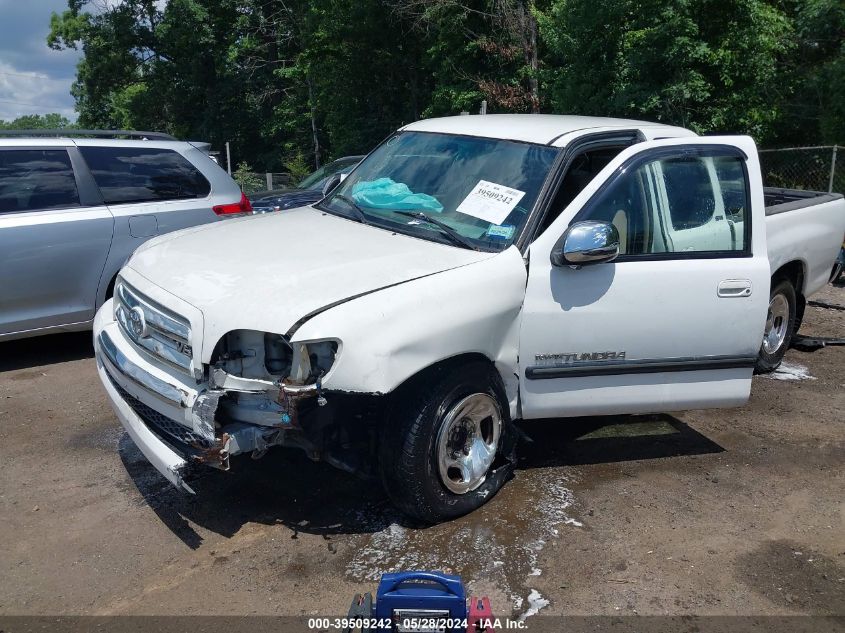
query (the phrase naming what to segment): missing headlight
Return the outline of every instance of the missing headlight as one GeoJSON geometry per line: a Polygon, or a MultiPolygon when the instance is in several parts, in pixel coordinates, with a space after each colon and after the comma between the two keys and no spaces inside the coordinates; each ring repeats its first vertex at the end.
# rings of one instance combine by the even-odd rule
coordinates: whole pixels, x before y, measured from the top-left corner
{"type": "Polygon", "coordinates": [[[265,367],[270,375],[286,377],[289,373],[291,368],[293,353],[291,345],[285,338],[278,334],[264,333],[265,367]]]}
{"type": "Polygon", "coordinates": [[[290,381],[299,384],[310,384],[314,383],[331,369],[336,357],[338,346],[336,341],[315,341],[317,342],[299,343],[293,343],[293,357],[289,375],[290,381]]]}
{"type": "Polygon", "coordinates": [[[250,330],[236,330],[228,333],[218,344],[212,356],[211,366],[222,369],[228,373],[243,378],[276,381],[299,385],[315,384],[318,378],[328,373],[334,363],[338,348],[338,342],[333,340],[324,340],[301,343],[290,343],[283,335],[250,330]]]}

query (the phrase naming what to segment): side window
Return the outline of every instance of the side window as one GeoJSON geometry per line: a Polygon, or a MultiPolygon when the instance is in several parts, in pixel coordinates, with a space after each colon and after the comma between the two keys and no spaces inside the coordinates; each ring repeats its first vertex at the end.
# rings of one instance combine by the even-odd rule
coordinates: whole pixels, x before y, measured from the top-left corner
{"type": "Polygon", "coordinates": [[[716,198],[707,163],[703,159],[692,157],[661,160],[656,168],[662,172],[662,178],[668,204],[671,227],[674,231],[679,231],[701,227],[713,219],[716,208],[716,198]]]}
{"type": "Polygon", "coordinates": [[[574,158],[569,166],[540,229],[540,233],[546,230],[557,218],[560,214],[574,199],[616,155],[625,149],[628,145],[608,146],[585,151],[574,158]]]}
{"type": "Polygon", "coordinates": [[[107,204],[198,198],[206,197],[210,191],[210,185],[203,175],[186,159],[176,151],[156,148],[96,147],[79,147],[107,204]]]}
{"type": "Polygon", "coordinates": [[[660,254],[705,253],[709,252],[742,253],[747,251],[747,180],[743,159],[734,155],[719,155],[702,152],[662,158],[641,163],[634,169],[626,170],[592,200],[578,220],[595,220],[613,223],[619,232],[621,254],[630,256],[660,254]]]}
{"type": "Polygon", "coordinates": [[[739,157],[717,157],[713,159],[716,171],[726,218],[734,224],[744,237],[744,226],[746,217],[748,213],[747,184],[743,162],[739,157]]]}
{"type": "Polygon", "coordinates": [[[76,207],[80,205],[76,183],[70,159],[65,149],[33,149],[15,150],[0,150],[0,213],[76,207]]]}

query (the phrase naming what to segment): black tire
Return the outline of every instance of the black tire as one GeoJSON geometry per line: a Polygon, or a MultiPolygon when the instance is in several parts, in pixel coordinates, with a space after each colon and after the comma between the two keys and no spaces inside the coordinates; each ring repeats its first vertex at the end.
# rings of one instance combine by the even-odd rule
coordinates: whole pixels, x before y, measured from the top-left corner
{"type": "Polygon", "coordinates": [[[829,283],[838,284],[842,281],[845,276],[845,243],[843,246],[838,255],[831,272],[829,283]]]}
{"type": "MultiPolygon", "coordinates": [[[[785,335],[780,345],[773,349],[766,349],[765,341],[761,345],[755,368],[755,373],[768,373],[774,371],[781,363],[783,358],[791,343],[795,329],[797,312],[797,299],[795,289],[791,282],[785,279],[773,280],[772,288],[770,294],[770,307],[777,296],[781,296],[786,302],[788,306],[788,317],[786,321],[786,328],[785,335]]],[[[769,327],[770,312],[767,316],[767,330],[769,327]]]]}
{"type": "Polygon", "coordinates": [[[480,361],[445,370],[434,376],[428,376],[396,394],[394,404],[385,421],[385,426],[379,446],[379,465],[382,482],[393,504],[405,514],[429,524],[462,516],[476,509],[491,499],[513,473],[515,437],[510,424],[508,404],[501,378],[492,366],[480,361]],[[437,454],[438,434],[451,408],[469,395],[488,394],[498,405],[502,421],[496,457],[483,482],[473,490],[457,494],[444,485],[439,472],[437,454]]]}

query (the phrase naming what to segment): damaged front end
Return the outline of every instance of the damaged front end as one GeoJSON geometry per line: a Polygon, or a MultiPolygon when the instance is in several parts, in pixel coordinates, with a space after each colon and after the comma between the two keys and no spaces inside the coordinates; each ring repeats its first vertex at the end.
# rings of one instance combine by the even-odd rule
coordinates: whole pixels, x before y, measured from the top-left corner
{"type": "Polygon", "coordinates": [[[207,390],[196,399],[192,411],[194,432],[204,439],[203,446],[195,446],[194,461],[224,470],[228,470],[230,456],[249,453],[254,459],[261,458],[273,445],[301,448],[312,459],[325,461],[350,472],[366,474],[368,461],[364,455],[373,442],[365,420],[374,420],[361,404],[367,402],[367,397],[324,393],[321,380],[330,370],[338,353],[338,341],[330,340],[291,343],[281,335],[248,330],[237,330],[228,333],[216,346],[207,370],[207,390]],[[354,429],[345,423],[357,419],[359,423],[354,429]]]}

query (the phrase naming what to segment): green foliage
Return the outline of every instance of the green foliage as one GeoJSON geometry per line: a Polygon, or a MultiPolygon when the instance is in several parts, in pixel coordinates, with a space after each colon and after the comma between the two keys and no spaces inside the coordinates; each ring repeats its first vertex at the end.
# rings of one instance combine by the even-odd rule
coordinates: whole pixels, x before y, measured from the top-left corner
{"type": "Polygon", "coordinates": [[[54,48],[79,48],[83,52],[73,90],[81,126],[161,130],[221,147],[229,141],[235,164],[247,160],[261,171],[295,170],[298,175],[340,155],[367,152],[395,128],[419,118],[478,111],[482,100],[488,100],[488,112],[550,112],[635,117],[687,126],[698,131],[750,133],[761,143],[845,143],[845,5],[841,0],[429,0],[168,0],[124,0],[104,5],[97,0],[68,0],[68,10],[52,16],[48,44],[54,48]]]}
{"type": "Polygon", "coordinates": [[[781,80],[789,83],[792,89],[782,108],[782,136],[788,143],[807,143],[807,132],[813,130],[811,141],[828,144],[845,142],[845,63],[845,4],[840,0],[797,0],[788,5],[791,18],[795,26],[796,46],[793,54],[787,61],[781,80]]]}
{"type": "Polygon", "coordinates": [[[252,167],[247,162],[240,162],[232,175],[233,179],[239,184],[242,190],[248,193],[262,189],[265,183],[259,174],[255,173],[252,167]]]}
{"type": "Polygon", "coordinates": [[[822,67],[813,78],[813,82],[821,96],[822,100],[819,109],[819,122],[821,134],[821,141],[825,143],[841,143],[845,137],[845,52],[841,52],[822,67]]]}
{"type": "Polygon", "coordinates": [[[539,101],[532,80],[536,80],[537,48],[536,3],[532,0],[468,0],[464,2],[449,0],[401,0],[397,4],[401,13],[416,26],[415,31],[425,44],[424,61],[434,79],[429,105],[424,111],[425,116],[452,115],[463,111],[477,113],[482,100],[488,100],[488,112],[526,112],[538,109],[539,101]]]}
{"type": "Polygon", "coordinates": [[[290,175],[290,179],[293,184],[304,179],[312,170],[309,163],[305,159],[301,152],[297,154],[285,162],[284,163],[285,171],[290,175]]]}
{"type": "Polygon", "coordinates": [[[65,117],[57,113],[51,113],[43,115],[38,114],[21,116],[11,121],[0,120],[0,129],[13,130],[36,129],[71,129],[78,126],[73,124],[65,117]]]}
{"type": "Polygon", "coordinates": [[[549,46],[551,61],[544,73],[551,100],[560,111],[636,117],[678,124],[699,131],[745,132],[764,139],[774,136],[782,87],[778,82],[779,61],[791,51],[793,30],[787,17],[774,6],[758,0],[617,0],[599,4],[585,0],[558,0],[540,20],[541,31],[549,46]]]}

